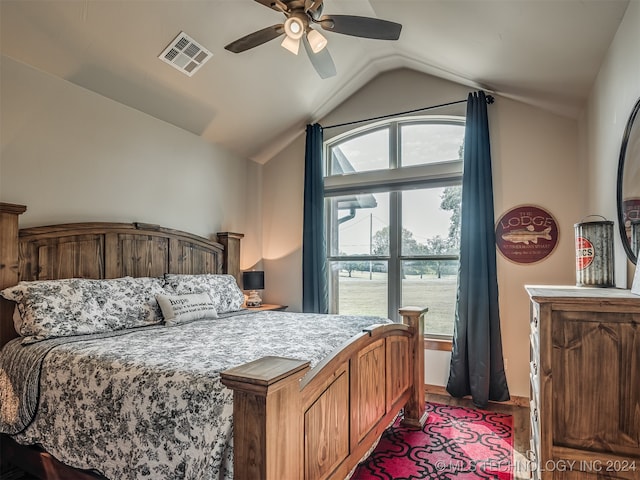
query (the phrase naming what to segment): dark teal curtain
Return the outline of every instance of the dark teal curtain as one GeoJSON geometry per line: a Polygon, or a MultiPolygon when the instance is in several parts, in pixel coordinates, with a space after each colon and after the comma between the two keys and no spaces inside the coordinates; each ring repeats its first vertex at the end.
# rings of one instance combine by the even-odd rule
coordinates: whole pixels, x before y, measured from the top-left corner
{"type": "Polygon", "coordinates": [[[475,405],[485,407],[489,401],[506,401],[510,398],[504,370],[498,301],[498,295],[491,158],[486,96],[483,91],[468,95],[463,165],[460,264],[458,283],[457,302],[450,373],[446,389],[454,398],[471,395],[475,405]]]}
{"type": "Polygon", "coordinates": [[[324,198],[322,150],[323,138],[322,128],[319,124],[307,125],[306,134],[305,167],[304,198],[303,247],[303,312],[318,313],[328,313],[327,281],[326,274],[326,253],[324,233],[324,198]]]}

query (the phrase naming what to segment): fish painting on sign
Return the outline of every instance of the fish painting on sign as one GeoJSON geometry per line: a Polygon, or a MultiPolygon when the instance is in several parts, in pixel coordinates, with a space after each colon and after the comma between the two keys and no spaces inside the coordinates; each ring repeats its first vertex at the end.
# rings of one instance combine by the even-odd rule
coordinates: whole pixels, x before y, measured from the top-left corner
{"type": "Polygon", "coordinates": [[[538,262],[545,258],[553,252],[558,242],[559,233],[557,221],[549,212],[540,207],[531,205],[524,205],[513,208],[502,215],[496,224],[496,244],[501,254],[507,259],[516,263],[525,264],[530,264],[538,262]]]}
{"type": "Polygon", "coordinates": [[[533,225],[529,225],[524,229],[510,231],[502,235],[502,239],[514,243],[522,243],[528,246],[530,242],[536,244],[538,243],[538,239],[541,238],[548,240],[552,240],[550,233],[552,227],[548,227],[541,231],[537,231],[533,225]]]}

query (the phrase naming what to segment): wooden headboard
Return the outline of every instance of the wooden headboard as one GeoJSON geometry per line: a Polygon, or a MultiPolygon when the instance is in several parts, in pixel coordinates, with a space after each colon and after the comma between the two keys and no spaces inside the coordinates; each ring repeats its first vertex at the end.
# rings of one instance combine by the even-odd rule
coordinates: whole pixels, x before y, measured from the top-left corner
{"type": "MultiPolygon", "coordinates": [[[[0,203],[0,290],[16,284],[20,281],[45,280],[68,278],[83,278],[106,279],[126,276],[141,277],[158,277],[167,273],[190,274],[213,273],[228,273],[234,275],[238,282],[240,275],[240,241],[242,234],[226,232],[217,234],[217,242],[192,234],[151,224],[137,223],[108,223],[104,222],[74,223],[18,229],[18,216],[27,210],[25,206],[5,203],[0,203]]],[[[17,336],[12,323],[13,303],[0,298],[0,346],[17,336]]]]}

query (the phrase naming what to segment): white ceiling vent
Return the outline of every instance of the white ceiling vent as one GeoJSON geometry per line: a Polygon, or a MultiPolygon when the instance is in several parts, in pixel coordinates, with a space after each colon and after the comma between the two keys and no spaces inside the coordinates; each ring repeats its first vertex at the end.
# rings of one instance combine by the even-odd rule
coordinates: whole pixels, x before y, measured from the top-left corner
{"type": "Polygon", "coordinates": [[[167,47],[159,56],[158,58],[174,67],[183,73],[191,77],[203,64],[207,62],[213,54],[183,32],[180,33],[167,47]]]}

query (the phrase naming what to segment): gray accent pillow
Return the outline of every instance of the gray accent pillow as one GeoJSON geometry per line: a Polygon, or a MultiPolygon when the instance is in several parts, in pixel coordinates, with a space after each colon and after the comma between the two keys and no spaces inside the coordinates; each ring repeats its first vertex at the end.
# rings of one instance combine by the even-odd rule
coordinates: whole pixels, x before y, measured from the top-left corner
{"type": "Polygon", "coordinates": [[[194,293],[196,294],[173,295],[168,295],[160,294],[156,295],[156,299],[162,311],[166,325],[171,326],[182,324],[197,320],[214,318],[218,317],[217,312],[210,296],[206,293],[194,293]]]}
{"type": "Polygon", "coordinates": [[[200,274],[196,275],[176,274],[165,274],[165,289],[169,292],[180,295],[191,293],[208,293],[212,300],[218,314],[240,310],[244,302],[244,295],[238,286],[234,276],[226,274],[200,274]]]}

